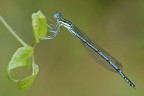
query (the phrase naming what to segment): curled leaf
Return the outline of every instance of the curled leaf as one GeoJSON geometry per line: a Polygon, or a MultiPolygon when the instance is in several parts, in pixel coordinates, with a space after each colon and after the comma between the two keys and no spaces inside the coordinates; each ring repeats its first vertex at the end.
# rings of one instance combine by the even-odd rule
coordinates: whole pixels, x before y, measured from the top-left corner
{"type": "Polygon", "coordinates": [[[39,69],[38,70],[38,66],[34,63],[33,52],[33,48],[30,46],[23,46],[25,47],[18,48],[16,52],[14,54],[12,58],[9,63],[8,67],[7,68],[7,74],[9,79],[17,84],[18,84],[18,85],[21,90],[25,90],[29,88],[37,74],[39,69]],[[22,80],[17,80],[13,78],[12,77],[10,73],[12,72],[10,71],[20,67],[24,67],[28,69],[28,68],[32,66],[32,75],[29,76],[22,80]]]}

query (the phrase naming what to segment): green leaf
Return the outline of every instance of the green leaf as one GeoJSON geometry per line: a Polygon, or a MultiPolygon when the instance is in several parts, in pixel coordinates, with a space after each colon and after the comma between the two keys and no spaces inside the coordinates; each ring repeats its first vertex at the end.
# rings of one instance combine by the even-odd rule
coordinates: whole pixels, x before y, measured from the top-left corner
{"type": "Polygon", "coordinates": [[[33,64],[33,71],[32,75],[18,82],[19,88],[20,90],[24,91],[28,89],[31,85],[33,82],[33,81],[35,78],[39,70],[38,66],[35,64],[33,64]]]}
{"type": "Polygon", "coordinates": [[[30,46],[26,46],[24,47],[18,48],[16,52],[14,54],[12,58],[9,63],[8,67],[7,68],[7,72],[8,78],[19,86],[20,90],[25,90],[29,88],[37,74],[39,70],[38,67],[34,62],[33,52],[33,48],[30,46]],[[32,75],[31,75],[27,77],[22,80],[17,80],[13,78],[12,77],[10,73],[12,72],[10,71],[20,67],[24,67],[28,69],[29,68],[30,68],[32,64],[32,71],[33,69],[32,75]]]}
{"type": "Polygon", "coordinates": [[[47,29],[48,31],[47,26],[47,22],[45,17],[41,11],[36,12],[38,13],[33,13],[32,16],[32,25],[34,33],[34,34],[37,44],[40,40],[40,38],[45,37],[47,34],[47,29]]]}

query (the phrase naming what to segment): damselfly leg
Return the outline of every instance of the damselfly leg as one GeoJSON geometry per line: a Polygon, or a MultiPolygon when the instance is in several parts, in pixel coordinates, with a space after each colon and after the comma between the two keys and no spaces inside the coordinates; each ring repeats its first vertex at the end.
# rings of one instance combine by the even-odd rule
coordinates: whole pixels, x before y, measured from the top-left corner
{"type": "Polygon", "coordinates": [[[60,26],[57,24],[51,23],[53,24],[47,24],[48,30],[48,31],[52,33],[52,34],[45,37],[40,38],[43,40],[51,39],[54,39],[60,31],[60,26]]]}

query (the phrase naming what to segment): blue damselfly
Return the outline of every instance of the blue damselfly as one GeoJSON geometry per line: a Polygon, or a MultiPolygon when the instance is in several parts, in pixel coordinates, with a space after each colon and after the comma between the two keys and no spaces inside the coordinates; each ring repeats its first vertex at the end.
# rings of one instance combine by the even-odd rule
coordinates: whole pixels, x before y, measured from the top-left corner
{"type": "Polygon", "coordinates": [[[120,74],[124,79],[131,87],[136,88],[134,84],[134,82],[133,84],[129,78],[128,80],[128,76],[127,78],[122,71],[122,66],[120,62],[118,61],[111,55],[102,48],[97,44],[91,40],[88,36],[78,29],[72,22],[68,20],[63,18],[61,14],[62,13],[56,13],[54,16],[55,19],[57,20],[55,24],[49,24],[48,26],[50,30],[48,30],[54,34],[50,36],[48,36],[42,39],[53,39],[60,31],[60,27],[63,26],[71,33],[75,36],[79,38],[82,42],[85,47],[98,63],[102,65],[106,68],[114,72],[116,72],[120,74]]]}

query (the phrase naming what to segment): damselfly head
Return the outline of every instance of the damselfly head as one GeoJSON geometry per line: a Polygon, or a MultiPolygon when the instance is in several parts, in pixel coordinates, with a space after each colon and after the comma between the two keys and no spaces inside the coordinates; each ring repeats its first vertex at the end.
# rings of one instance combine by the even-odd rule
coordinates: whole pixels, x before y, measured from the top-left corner
{"type": "Polygon", "coordinates": [[[62,18],[62,14],[58,12],[59,13],[54,14],[54,18],[57,19],[58,19],[62,18]]]}

